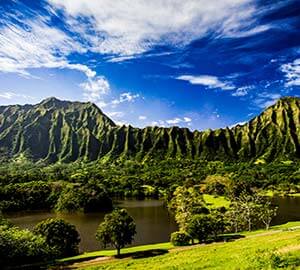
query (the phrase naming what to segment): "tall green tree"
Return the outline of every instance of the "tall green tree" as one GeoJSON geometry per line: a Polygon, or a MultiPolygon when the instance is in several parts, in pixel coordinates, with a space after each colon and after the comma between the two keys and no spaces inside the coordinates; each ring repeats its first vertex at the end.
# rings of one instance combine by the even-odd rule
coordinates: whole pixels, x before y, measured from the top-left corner
{"type": "Polygon", "coordinates": [[[121,248],[124,248],[127,244],[131,244],[133,240],[136,233],[136,226],[134,221],[125,209],[115,209],[112,213],[105,215],[104,220],[98,227],[96,235],[96,239],[101,243],[104,248],[108,245],[112,246],[117,249],[117,254],[119,257],[121,248]]]}
{"type": "Polygon", "coordinates": [[[175,213],[175,219],[179,226],[180,230],[185,231],[189,222],[193,216],[193,215],[198,214],[206,214],[210,211],[206,208],[205,202],[198,186],[189,187],[189,188],[182,186],[177,187],[169,204],[169,208],[175,213]]]}

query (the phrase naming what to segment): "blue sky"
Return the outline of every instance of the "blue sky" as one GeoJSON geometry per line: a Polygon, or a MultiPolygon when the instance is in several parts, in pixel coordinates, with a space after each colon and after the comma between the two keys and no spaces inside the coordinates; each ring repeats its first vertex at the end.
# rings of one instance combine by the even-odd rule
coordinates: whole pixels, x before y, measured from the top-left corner
{"type": "Polygon", "coordinates": [[[0,0],[0,104],[15,104],[36,103],[49,96],[55,96],[62,99],[94,102],[117,123],[142,127],[150,125],[168,126],[175,125],[199,130],[229,126],[249,120],[282,96],[300,96],[300,2],[287,0],[278,1],[274,0],[151,0],[94,0],[60,0],[34,1],[0,0]]]}

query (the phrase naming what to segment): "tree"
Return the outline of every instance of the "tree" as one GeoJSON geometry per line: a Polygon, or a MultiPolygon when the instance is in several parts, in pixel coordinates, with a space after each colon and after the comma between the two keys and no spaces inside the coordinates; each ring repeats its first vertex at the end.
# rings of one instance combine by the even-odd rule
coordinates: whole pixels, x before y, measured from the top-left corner
{"type": "Polygon", "coordinates": [[[37,234],[44,236],[48,245],[55,248],[58,257],[71,256],[78,254],[79,250],[78,246],[80,241],[80,237],[77,231],[75,226],[67,222],[62,219],[54,219],[50,218],[39,223],[35,226],[34,231],[37,234]]]}
{"type": "Polygon", "coordinates": [[[224,195],[228,186],[230,185],[231,181],[228,177],[229,176],[215,175],[208,175],[204,181],[205,185],[205,192],[211,194],[220,195],[224,195]]]}
{"type": "Polygon", "coordinates": [[[246,229],[250,231],[254,226],[258,226],[262,223],[264,224],[266,229],[269,229],[270,224],[277,211],[277,208],[272,208],[271,202],[266,199],[266,198],[255,193],[252,194],[242,193],[239,197],[235,198],[230,207],[229,211],[227,211],[226,215],[229,220],[229,222],[236,233],[239,229],[246,229]]]}
{"type": "Polygon", "coordinates": [[[218,235],[224,233],[226,225],[225,218],[224,220],[224,216],[225,210],[224,212],[222,208],[220,209],[216,209],[212,211],[211,212],[210,216],[211,220],[211,227],[212,235],[216,240],[218,236],[218,235]]]}
{"type": "Polygon", "coordinates": [[[239,231],[243,224],[243,222],[240,211],[240,207],[238,203],[235,201],[234,200],[231,204],[229,209],[225,214],[226,219],[227,219],[230,226],[230,231],[234,231],[236,233],[239,231]]]}
{"type": "Polygon", "coordinates": [[[189,223],[188,224],[187,229],[187,233],[193,238],[191,239],[196,239],[200,242],[207,240],[208,237],[213,234],[213,227],[212,229],[213,220],[211,216],[202,214],[198,214],[194,216],[193,216],[189,223]]]}
{"type": "Polygon", "coordinates": [[[101,243],[104,248],[108,245],[110,245],[117,249],[117,254],[119,257],[121,248],[124,248],[126,244],[131,244],[136,233],[136,226],[134,221],[130,215],[129,215],[125,209],[116,209],[111,213],[105,215],[104,220],[98,227],[96,235],[96,239],[101,243]]]}
{"type": "Polygon", "coordinates": [[[201,193],[200,188],[196,186],[187,188],[186,187],[178,186],[173,194],[174,195],[169,205],[169,208],[174,211],[175,215],[175,219],[178,224],[181,231],[185,231],[188,223],[195,214],[210,213],[206,207],[205,202],[201,193]]]}
{"type": "Polygon", "coordinates": [[[260,199],[258,196],[252,195],[246,193],[242,193],[240,197],[237,198],[240,210],[242,217],[245,221],[247,224],[247,228],[250,232],[252,228],[254,223],[258,218],[258,214],[260,199]]]}
{"type": "Polygon", "coordinates": [[[271,204],[272,203],[268,201],[266,202],[260,206],[259,211],[259,218],[265,226],[266,230],[268,230],[270,226],[270,224],[272,220],[276,215],[277,213],[278,207],[276,207],[272,208],[271,204]]]}

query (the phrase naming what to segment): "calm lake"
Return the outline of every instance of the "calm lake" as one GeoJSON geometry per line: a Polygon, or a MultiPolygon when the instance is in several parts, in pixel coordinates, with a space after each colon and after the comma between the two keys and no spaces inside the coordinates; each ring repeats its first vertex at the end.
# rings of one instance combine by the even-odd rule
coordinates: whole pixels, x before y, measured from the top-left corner
{"type": "MultiPolygon", "coordinates": [[[[119,206],[127,209],[129,213],[135,221],[137,226],[137,233],[133,245],[157,243],[169,241],[170,234],[178,229],[173,218],[166,209],[161,201],[157,200],[128,200],[120,202],[119,206]]],[[[9,214],[8,217],[12,222],[22,228],[32,229],[38,222],[51,217],[59,217],[64,219],[76,226],[81,236],[81,242],[80,247],[81,251],[89,251],[98,250],[100,247],[98,243],[95,239],[95,233],[99,223],[103,221],[104,213],[93,213],[85,214],[81,213],[63,214],[59,214],[47,212],[22,212],[18,213],[9,214]]],[[[300,197],[278,197],[273,199],[273,202],[279,206],[278,214],[273,221],[273,225],[280,224],[290,221],[300,220],[300,197]]]]}
{"type": "MultiPolygon", "coordinates": [[[[127,200],[125,201],[121,201],[118,205],[119,207],[126,208],[135,221],[137,228],[137,233],[135,237],[133,245],[157,243],[169,241],[170,234],[178,229],[173,217],[171,216],[166,208],[160,200],[127,200]]],[[[81,251],[91,251],[100,249],[99,243],[95,240],[95,234],[99,223],[103,221],[105,213],[91,213],[85,214],[81,213],[61,214],[38,211],[34,212],[21,212],[9,214],[7,217],[15,224],[22,228],[32,229],[38,222],[51,217],[60,217],[75,225],[80,234],[81,238],[80,247],[81,251]]]]}

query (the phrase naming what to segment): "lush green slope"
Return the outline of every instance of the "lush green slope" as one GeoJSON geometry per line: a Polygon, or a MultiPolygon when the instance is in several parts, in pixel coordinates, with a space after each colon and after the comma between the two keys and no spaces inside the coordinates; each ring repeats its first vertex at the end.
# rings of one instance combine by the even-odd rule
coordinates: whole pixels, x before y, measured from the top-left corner
{"type": "Polygon", "coordinates": [[[22,106],[18,105],[0,107],[0,153],[3,158],[13,158],[25,156],[34,160],[44,160],[50,162],[62,161],[67,162],[78,160],[92,160],[101,159],[105,161],[118,158],[123,159],[131,157],[140,160],[155,158],[197,158],[209,160],[241,160],[245,161],[252,160],[259,162],[281,159],[285,160],[300,158],[300,98],[283,98],[264,112],[245,125],[222,129],[192,132],[185,128],[173,127],[169,128],[151,127],[140,129],[129,126],[117,126],[92,103],[85,103],[62,101],[50,97],[39,104],[22,106]]]}
{"type": "Polygon", "coordinates": [[[243,238],[225,243],[221,242],[203,245],[182,247],[176,248],[167,243],[129,248],[123,250],[124,258],[125,259],[115,259],[107,256],[115,255],[115,251],[100,251],[87,253],[74,257],[61,260],[61,262],[68,262],[73,263],[70,268],[87,269],[155,269],[280,269],[299,269],[300,265],[300,231],[299,222],[292,222],[282,225],[273,227],[268,231],[257,231],[249,233],[242,233],[243,238]],[[167,250],[170,252],[163,255],[147,258],[147,254],[152,250],[167,250]],[[146,259],[140,256],[144,251],[146,259]]]}

